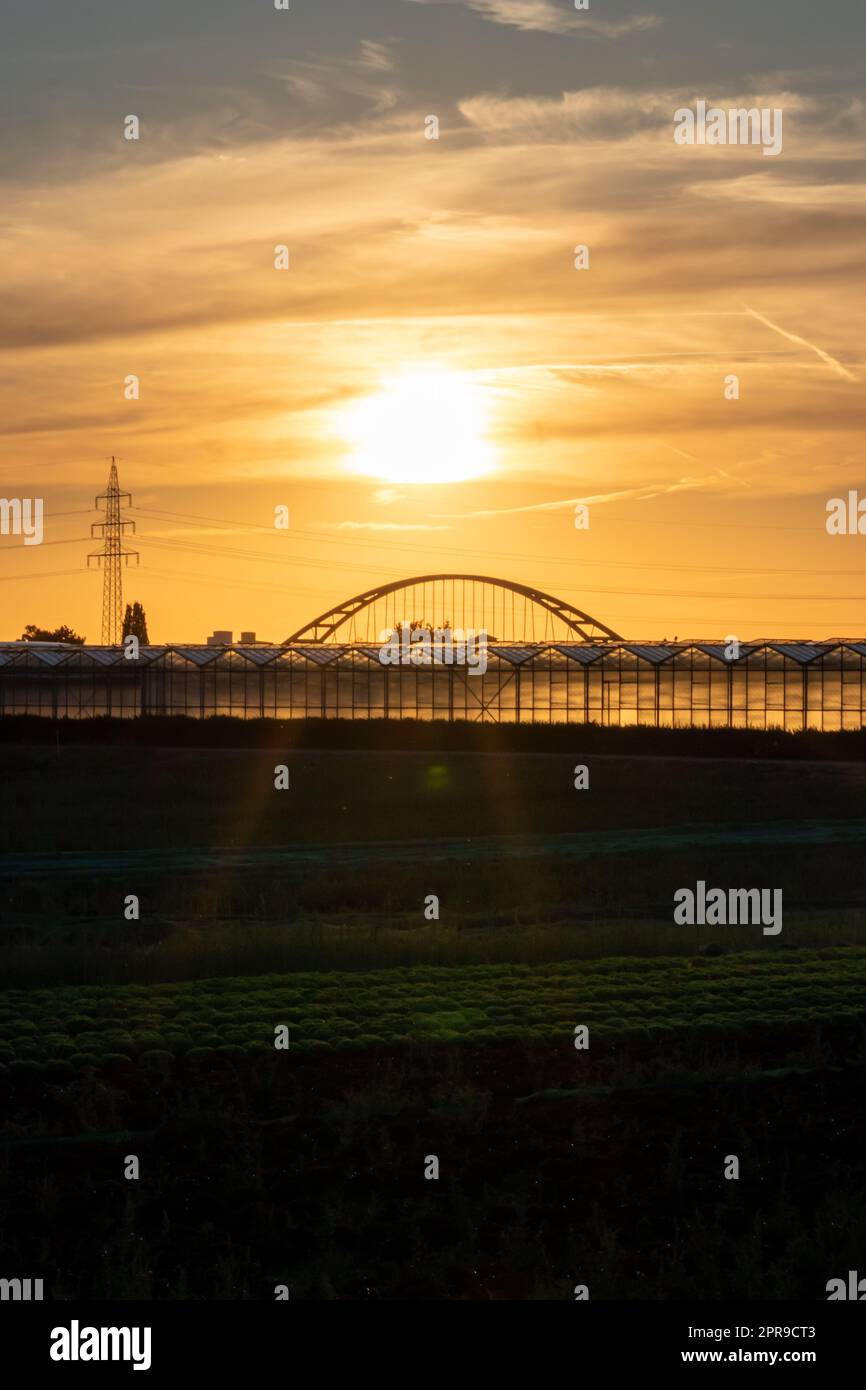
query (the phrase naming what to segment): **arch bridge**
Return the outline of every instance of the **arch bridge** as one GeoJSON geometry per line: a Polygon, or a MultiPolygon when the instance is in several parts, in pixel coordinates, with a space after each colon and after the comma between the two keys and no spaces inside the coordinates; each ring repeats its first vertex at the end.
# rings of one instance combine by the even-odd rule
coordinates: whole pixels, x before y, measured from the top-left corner
{"type": "Polygon", "coordinates": [[[404,624],[423,624],[432,627],[485,631],[492,642],[621,641],[621,637],[609,627],[572,604],[533,587],[489,576],[465,574],[435,574],[412,577],[373,587],[329,609],[285,639],[284,645],[295,643],[359,642],[374,643],[381,641],[383,632],[404,624]]]}

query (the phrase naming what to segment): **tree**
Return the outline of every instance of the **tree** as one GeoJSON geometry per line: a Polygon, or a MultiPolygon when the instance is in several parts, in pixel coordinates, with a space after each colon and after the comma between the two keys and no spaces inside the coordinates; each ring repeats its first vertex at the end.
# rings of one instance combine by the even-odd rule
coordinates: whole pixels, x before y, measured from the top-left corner
{"type": "Polygon", "coordinates": [[[131,605],[127,603],[122,626],[122,638],[131,635],[136,636],[141,644],[146,646],[149,642],[146,615],[142,605],[137,601],[131,605]]]}
{"type": "Polygon", "coordinates": [[[43,629],[33,624],[27,624],[19,640],[35,642],[57,642],[81,645],[85,644],[86,638],[77,634],[70,627],[63,625],[54,630],[43,629]]]}

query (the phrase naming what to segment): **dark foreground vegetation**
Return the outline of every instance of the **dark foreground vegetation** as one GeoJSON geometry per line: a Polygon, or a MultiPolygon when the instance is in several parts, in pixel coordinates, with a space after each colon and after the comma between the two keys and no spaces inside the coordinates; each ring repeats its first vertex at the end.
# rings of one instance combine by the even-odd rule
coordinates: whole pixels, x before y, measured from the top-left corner
{"type": "Polygon", "coordinates": [[[202,719],[180,716],[146,716],[129,720],[102,716],[82,719],[55,719],[33,715],[8,715],[0,718],[0,743],[70,747],[76,745],[138,747],[312,749],[379,751],[550,752],[574,750],[625,755],[671,757],[730,757],[866,761],[866,729],[834,731],[707,727],[656,728],[648,725],[604,726],[596,724],[486,723],[464,721],[396,719],[245,719],[229,716],[213,716],[202,719]]]}
{"type": "Polygon", "coordinates": [[[866,1243],[864,1075],[866,1067],[866,773],[859,735],[826,739],[745,732],[330,726],[326,735],[353,741],[365,727],[374,746],[313,748],[323,729],[231,724],[226,747],[169,746],[204,727],[184,721],[121,744],[89,742],[97,723],[3,753],[8,789],[0,834],[0,1238],[6,1274],[42,1279],[51,1298],[271,1299],[278,1283],[309,1299],[571,1299],[579,1283],[595,1298],[824,1299],[826,1282],[862,1265],[866,1243]],[[696,883],[783,888],[784,929],[766,938],[758,925],[682,928],[672,921],[672,894],[696,883]],[[290,790],[274,790],[275,763],[290,766],[290,790]],[[574,790],[575,764],[589,766],[590,790],[574,790]],[[273,1047],[278,1026],[289,1028],[288,1050],[273,1047]],[[123,1177],[129,1155],[139,1158],[140,1177],[123,1177]],[[730,1155],[740,1159],[739,1179],[723,1176],[730,1155]],[[439,897],[439,918],[424,915],[428,894],[439,897]],[[430,1155],[439,1158],[439,1180],[424,1178],[430,1155]],[[628,739],[660,741],[639,757],[628,739]],[[138,918],[123,915],[128,894],[139,898],[138,918]],[[574,1048],[578,1026],[589,1028],[589,1048],[574,1048]],[[505,741],[533,737],[523,752],[505,741]]]}
{"type": "Polygon", "coordinates": [[[828,1279],[858,1265],[866,1236],[862,1165],[866,1127],[862,1101],[866,1048],[861,1024],[765,1026],[749,1031],[623,1040],[598,1036],[579,1054],[567,1036],[553,1046],[530,1041],[385,1045],[250,1055],[240,1046],[196,1047],[177,1059],[166,1052],[39,1064],[40,1078],[5,1074],[3,1246],[7,1265],[40,1275],[53,1298],[272,1299],[279,1283],[301,1299],[572,1299],[575,1284],[586,1284],[593,1299],[822,1299],[828,1279]],[[131,1154],[140,1160],[140,1179],[127,1182],[122,1173],[131,1154]],[[731,1154],[741,1161],[738,1181],[723,1178],[731,1154]],[[440,1160],[439,1180],[423,1177],[431,1154],[440,1160]]]}

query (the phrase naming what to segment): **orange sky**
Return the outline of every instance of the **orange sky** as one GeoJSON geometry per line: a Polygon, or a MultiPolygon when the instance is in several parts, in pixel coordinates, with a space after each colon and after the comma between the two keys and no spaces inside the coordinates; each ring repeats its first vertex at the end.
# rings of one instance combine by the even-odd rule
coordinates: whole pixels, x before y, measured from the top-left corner
{"type": "Polygon", "coordinates": [[[54,145],[48,124],[33,134],[35,155],[3,168],[0,228],[0,496],[45,498],[45,543],[0,537],[0,638],[18,638],[25,623],[69,624],[98,641],[101,582],[84,568],[92,498],[104,488],[111,453],[134,500],[140,569],[125,576],[125,597],[144,602],[154,641],[202,641],[215,626],[278,640],[334,602],[385,578],[454,570],[500,575],[558,593],[629,636],[864,635],[864,538],[826,535],[826,500],[863,486],[865,109],[837,34],[839,72],[792,49],[763,64],[743,6],[733,6],[734,40],[711,60],[672,27],[680,6],[655,6],[654,24],[589,31],[546,0],[439,5],[384,0],[357,8],[336,40],[308,14],[291,12],[292,45],[269,13],[235,89],[208,79],[216,53],[191,47],[186,75],[160,75],[159,43],[137,49],[133,75],[119,45],[106,98],[92,110],[83,89],[54,145]],[[674,110],[703,96],[720,105],[780,106],[786,115],[783,153],[766,159],[759,148],[678,148],[672,136],[674,110]],[[276,90],[282,106],[259,110],[256,71],[276,90]],[[484,476],[430,485],[430,458],[456,477],[476,469],[484,476]],[[122,141],[122,117],[141,108],[142,140],[122,141]],[[440,373],[448,388],[428,409],[422,378],[440,373]],[[574,529],[574,502],[589,498],[590,529],[574,529]],[[573,269],[575,244],[590,246],[590,270],[573,269]],[[290,507],[290,531],[272,528],[276,505],[290,507]],[[290,270],[274,270],[274,247],[290,247],[290,270]],[[439,115],[439,141],[424,139],[425,115],[439,115]],[[140,377],[140,400],[124,400],[124,378],[140,377]],[[724,399],[727,374],[739,375],[740,400],[724,399]]]}

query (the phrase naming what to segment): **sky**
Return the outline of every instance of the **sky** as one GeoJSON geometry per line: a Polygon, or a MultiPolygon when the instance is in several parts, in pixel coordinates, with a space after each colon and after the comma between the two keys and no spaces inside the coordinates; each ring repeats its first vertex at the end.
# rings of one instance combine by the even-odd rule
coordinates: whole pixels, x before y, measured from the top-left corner
{"type": "Polygon", "coordinates": [[[27,622],[100,636],[101,578],[86,562],[94,503],[116,455],[140,561],[124,573],[124,598],[144,602],[152,641],[199,642],[216,628],[280,641],[326,608],[377,583],[430,572],[475,572],[527,583],[568,600],[630,638],[866,635],[866,536],[827,534],[827,502],[859,488],[864,499],[866,15],[862,0],[647,0],[592,0],[583,12],[570,0],[299,0],[278,12],[272,0],[0,2],[0,497],[44,499],[43,544],[0,535],[0,639],[17,639],[27,622]],[[783,146],[677,144],[674,113],[699,103],[783,112],[783,146]],[[274,528],[275,508],[288,508],[289,529],[274,528]],[[575,268],[575,247],[588,247],[588,269],[575,268]],[[139,118],[138,140],[124,139],[130,114],[139,118]]]}

